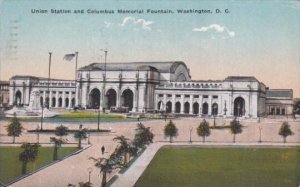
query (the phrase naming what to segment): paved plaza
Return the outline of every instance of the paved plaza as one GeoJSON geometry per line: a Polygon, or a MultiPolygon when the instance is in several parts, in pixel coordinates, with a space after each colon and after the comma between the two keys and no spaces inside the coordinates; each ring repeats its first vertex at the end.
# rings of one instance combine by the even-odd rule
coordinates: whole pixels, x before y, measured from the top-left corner
{"type": "MultiPolygon", "coordinates": [[[[79,182],[84,182],[88,181],[88,168],[92,166],[91,181],[94,186],[100,186],[102,176],[99,172],[99,169],[93,166],[93,161],[89,160],[89,157],[102,157],[100,149],[104,145],[106,149],[104,157],[108,157],[115,148],[118,142],[113,141],[114,136],[123,135],[131,139],[134,137],[137,121],[135,122],[125,122],[101,123],[101,128],[109,129],[113,132],[109,133],[91,134],[90,139],[91,145],[86,149],[78,154],[72,156],[33,174],[15,183],[10,186],[20,186],[24,187],[37,186],[66,186],[70,184],[78,185],[79,182]]],[[[255,120],[241,120],[241,124],[245,126],[242,133],[237,135],[235,144],[232,143],[232,135],[228,129],[213,129],[205,144],[201,142],[201,138],[197,136],[196,129],[202,118],[180,118],[173,120],[178,129],[178,137],[174,139],[173,145],[209,145],[213,146],[218,145],[247,145],[284,145],[282,142],[282,137],[278,135],[278,131],[283,121],[288,120],[294,135],[288,137],[285,146],[300,145],[300,120],[286,119],[262,119],[260,123],[255,120]],[[259,137],[259,127],[262,127],[261,135],[262,143],[258,143],[259,137]],[[191,137],[192,144],[188,143],[191,137]]],[[[159,148],[164,145],[168,145],[168,139],[164,137],[163,129],[166,122],[163,120],[154,120],[150,121],[141,121],[144,125],[150,127],[155,136],[154,141],[124,174],[118,174],[119,177],[112,186],[119,186],[126,187],[133,186],[147,166],[159,148]]],[[[5,121],[1,121],[0,132],[0,140],[2,146],[11,145],[6,143],[12,142],[12,137],[6,137],[5,121]]],[[[16,138],[16,142],[37,142],[37,134],[24,132],[22,136],[16,138]]],[[[52,146],[49,142],[49,138],[54,135],[50,134],[40,134],[39,141],[45,146],[52,146]]],[[[24,122],[23,125],[26,130],[35,129],[39,123],[37,122],[24,122]]],[[[228,119],[216,119],[217,126],[229,125],[230,120],[228,119]]],[[[46,123],[44,126],[45,129],[50,128],[52,129],[61,124],[46,123]]],[[[85,128],[93,129],[97,127],[96,123],[83,124],[85,128]]],[[[72,129],[78,129],[78,124],[62,124],[72,129]]],[[[76,143],[72,133],[67,138],[69,143],[76,143]]],[[[118,172],[114,172],[108,175],[109,179],[118,172]]],[[[210,125],[213,125],[213,119],[208,119],[210,125]]],[[[87,146],[87,139],[83,142],[87,146]]]]}

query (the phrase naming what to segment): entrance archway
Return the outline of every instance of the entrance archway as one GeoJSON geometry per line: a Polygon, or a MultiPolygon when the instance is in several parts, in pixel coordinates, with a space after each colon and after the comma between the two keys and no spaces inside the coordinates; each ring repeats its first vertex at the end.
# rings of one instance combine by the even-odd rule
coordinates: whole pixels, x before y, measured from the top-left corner
{"type": "Polygon", "coordinates": [[[123,105],[124,107],[128,107],[130,111],[132,110],[133,106],[133,100],[134,96],[133,92],[129,89],[127,89],[123,91],[122,95],[123,101],[123,105]]]}
{"type": "Polygon", "coordinates": [[[189,114],[190,109],[190,105],[189,102],[186,102],[184,105],[184,112],[185,114],[189,114]]]}
{"type": "Polygon", "coordinates": [[[218,113],[218,104],[216,103],[215,102],[212,106],[212,115],[217,115],[218,113]]]}
{"type": "Polygon", "coordinates": [[[109,89],[106,94],[107,104],[107,109],[111,109],[109,108],[114,107],[116,106],[117,94],[115,90],[113,89],[109,89]]]}
{"type": "Polygon", "coordinates": [[[166,104],[166,111],[167,113],[171,113],[172,111],[172,102],[170,101],[169,100],[166,104]]]}
{"type": "Polygon", "coordinates": [[[41,107],[44,106],[44,103],[42,95],[40,98],[40,103],[41,107]]]}
{"type": "Polygon", "coordinates": [[[56,98],[54,96],[52,99],[52,106],[50,107],[55,107],[56,105],[56,98]]]}
{"type": "Polygon", "coordinates": [[[65,106],[63,107],[69,107],[69,98],[65,98],[65,106]]]}
{"type": "Polygon", "coordinates": [[[100,103],[100,98],[101,94],[99,89],[95,88],[90,92],[89,97],[89,108],[95,109],[99,109],[100,103]]]}
{"type": "Polygon", "coordinates": [[[193,114],[198,114],[199,112],[199,105],[196,101],[193,105],[193,114]]]}
{"type": "Polygon", "coordinates": [[[15,104],[17,105],[21,105],[21,104],[22,98],[21,100],[22,96],[22,93],[18,90],[15,95],[15,104]]]}
{"type": "Polygon", "coordinates": [[[175,113],[180,113],[181,109],[181,105],[180,102],[176,102],[175,107],[175,113]]]}
{"type": "Polygon", "coordinates": [[[61,96],[58,100],[58,107],[62,107],[62,99],[61,96]]]}
{"type": "Polygon", "coordinates": [[[237,97],[234,101],[234,116],[244,116],[245,114],[245,100],[241,97],[237,97]]]}
{"type": "Polygon", "coordinates": [[[75,107],[75,98],[72,98],[71,103],[72,108],[75,107]]]}
{"type": "Polygon", "coordinates": [[[203,115],[207,115],[208,113],[208,105],[205,101],[205,103],[203,103],[202,108],[202,113],[203,115]]]}

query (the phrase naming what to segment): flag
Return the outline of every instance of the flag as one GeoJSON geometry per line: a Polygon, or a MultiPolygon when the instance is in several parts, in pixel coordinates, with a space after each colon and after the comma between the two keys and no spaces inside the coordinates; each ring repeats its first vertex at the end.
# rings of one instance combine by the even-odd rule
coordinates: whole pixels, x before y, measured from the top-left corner
{"type": "Polygon", "coordinates": [[[70,61],[77,55],[73,54],[66,54],[63,59],[63,60],[70,61]]]}

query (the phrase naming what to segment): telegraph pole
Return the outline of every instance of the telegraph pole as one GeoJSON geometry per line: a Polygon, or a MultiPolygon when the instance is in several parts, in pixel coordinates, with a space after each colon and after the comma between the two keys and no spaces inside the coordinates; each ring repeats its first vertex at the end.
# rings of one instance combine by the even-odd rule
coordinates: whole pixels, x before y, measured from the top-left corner
{"type": "Polygon", "coordinates": [[[47,93],[48,91],[47,95],[48,93],[48,100],[46,96],[46,106],[48,110],[49,108],[49,103],[50,97],[49,99],[50,95],[50,80],[51,66],[51,60],[52,52],[49,52],[49,63],[48,78],[48,88],[47,93]]]}

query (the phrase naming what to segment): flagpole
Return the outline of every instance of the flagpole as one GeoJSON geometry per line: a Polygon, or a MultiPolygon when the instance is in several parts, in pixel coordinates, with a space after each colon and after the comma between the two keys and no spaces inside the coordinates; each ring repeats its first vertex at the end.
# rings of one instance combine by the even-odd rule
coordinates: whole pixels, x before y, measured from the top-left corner
{"type": "Polygon", "coordinates": [[[49,52],[49,62],[48,77],[48,92],[47,90],[48,94],[48,101],[46,96],[45,100],[46,98],[46,106],[48,110],[49,108],[49,103],[50,97],[49,99],[50,93],[50,79],[51,65],[51,60],[52,52],[49,52]]]}
{"type": "Polygon", "coordinates": [[[75,64],[75,80],[74,78],[75,82],[75,103],[76,105],[76,100],[78,100],[78,98],[76,96],[76,86],[77,72],[78,58],[78,52],[75,52],[76,57],[75,64]]]}
{"type": "Polygon", "coordinates": [[[76,57],[75,70],[75,83],[77,78],[76,76],[77,74],[77,70],[78,56],[78,52],[75,52],[76,57]]]}

